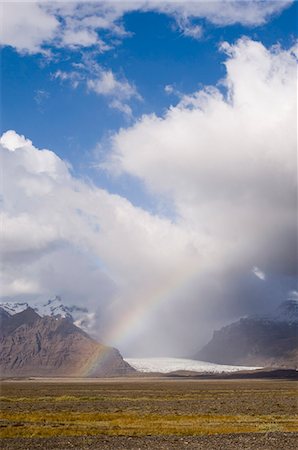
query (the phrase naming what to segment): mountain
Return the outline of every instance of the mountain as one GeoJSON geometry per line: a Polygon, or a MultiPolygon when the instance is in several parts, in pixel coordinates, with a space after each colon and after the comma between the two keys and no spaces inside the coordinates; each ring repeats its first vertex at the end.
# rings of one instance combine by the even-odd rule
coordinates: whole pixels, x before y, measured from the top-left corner
{"type": "Polygon", "coordinates": [[[18,302],[0,302],[0,307],[9,314],[12,315],[23,311],[30,307],[37,313],[42,317],[47,316],[56,317],[67,318],[73,322],[77,326],[81,328],[87,332],[93,327],[95,318],[95,314],[89,312],[87,308],[75,306],[67,306],[63,304],[59,296],[56,296],[52,299],[50,299],[45,302],[38,303],[18,302]]]}
{"type": "Polygon", "coordinates": [[[124,361],[118,350],[100,344],[94,340],[85,332],[74,324],[70,318],[58,315],[41,317],[34,309],[29,307],[11,316],[5,309],[0,307],[0,318],[1,322],[0,333],[0,370],[1,376],[48,376],[68,376],[73,377],[86,376],[90,377],[127,375],[134,372],[134,368],[124,361]]]}
{"type": "Polygon", "coordinates": [[[272,313],[265,316],[250,316],[239,320],[214,332],[213,336],[210,342],[199,351],[194,357],[196,359],[222,364],[249,365],[256,366],[298,368],[298,305],[297,300],[288,300],[284,302],[272,313]]]}

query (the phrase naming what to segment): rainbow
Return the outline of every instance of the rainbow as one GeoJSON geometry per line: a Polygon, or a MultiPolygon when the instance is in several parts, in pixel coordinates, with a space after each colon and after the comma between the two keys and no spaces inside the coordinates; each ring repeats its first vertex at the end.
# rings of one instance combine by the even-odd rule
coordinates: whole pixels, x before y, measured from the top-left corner
{"type": "Polygon", "coordinates": [[[100,366],[104,366],[108,358],[111,351],[109,347],[104,346],[100,344],[97,344],[94,350],[86,359],[84,363],[80,368],[77,375],[83,377],[88,377],[97,376],[96,373],[97,370],[100,370],[100,366]]]}
{"type": "Polygon", "coordinates": [[[163,305],[171,301],[175,293],[193,280],[197,276],[199,269],[196,261],[196,263],[172,274],[171,279],[156,289],[144,293],[140,302],[135,307],[133,310],[129,310],[124,313],[121,318],[108,332],[105,336],[105,341],[112,345],[117,345],[125,343],[130,337],[145,317],[148,317],[163,305]]]}
{"type": "MultiPolygon", "coordinates": [[[[129,309],[121,315],[121,320],[116,322],[105,335],[105,342],[109,345],[122,345],[129,340],[137,328],[144,319],[152,314],[163,305],[169,302],[173,299],[174,294],[193,280],[197,275],[199,270],[197,263],[191,265],[185,266],[183,270],[179,269],[164,283],[155,289],[144,293],[140,302],[135,306],[133,310],[129,309]]],[[[83,377],[91,376],[96,373],[100,366],[105,364],[110,355],[111,348],[104,345],[99,345],[96,350],[85,360],[85,364],[80,368],[79,375],[83,377]]]]}

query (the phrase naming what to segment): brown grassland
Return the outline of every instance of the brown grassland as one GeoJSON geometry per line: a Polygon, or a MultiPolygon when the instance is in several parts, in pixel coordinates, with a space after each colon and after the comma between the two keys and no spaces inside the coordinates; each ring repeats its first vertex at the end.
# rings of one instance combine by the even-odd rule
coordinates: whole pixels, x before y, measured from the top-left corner
{"type": "Polygon", "coordinates": [[[285,448],[285,439],[290,439],[287,448],[297,448],[298,418],[297,413],[298,387],[296,381],[244,380],[197,380],[155,379],[76,381],[72,382],[61,379],[54,381],[4,381],[1,386],[1,423],[0,432],[2,447],[7,449],[56,448],[103,448],[128,448],[193,448],[285,448]],[[221,444],[228,436],[231,441],[231,446],[223,447],[213,442],[221,436],[221,444]],[[233,445],[233,436],[238,439],[242,436],[244,444],[233,445]],[[255,445],[261,445],[245,447],[245,441],[253,437],[255,445]],[[268,436],[280,447],[266,446],[268,436]],[[203,446],[199,442],[206,442],[203,446]]]}

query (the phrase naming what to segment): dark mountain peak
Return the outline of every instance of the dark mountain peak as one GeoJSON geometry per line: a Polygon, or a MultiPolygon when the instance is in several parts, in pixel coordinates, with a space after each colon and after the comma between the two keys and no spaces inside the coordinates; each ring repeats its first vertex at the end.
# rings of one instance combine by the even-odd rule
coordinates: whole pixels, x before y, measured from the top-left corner
{"type": "Polygon", "coordinates": [[[35,322],[41,318],[30,306],[28,308],[22,311],[11,316],[10,315],[2,316],[1,330],[0,331],[1,335],[6,335],[12,332],[18,328],[23,325],[32,326],[35,322]]]}
{"type": "Polygon", "coordinates": [[[30,324],[34,323],[37,320],[41,318],[34,309],[29,306],[28,305],[27,309],[15,314],[12,318],[12,319],[14,322],[30,324]]]}
{"type": "Polygon", "coordinates": [[[4,311],[3,319],[1,324],[0,347],[0,371],[2,376],[100,376],[123,375],[135,371],[123,359],[117,350],[100,344],[94,340],[86,333],[67,318],[59,316],[46,316],[40,317],[32,308],[28,308],[11,316],[4,311]]]}
{"type": "Polygon", "coordinates": [[[274,366],[296,368],[298,367],[298,330],[297,301],[291,299],[284,302],[271,314],[264,316],[260,315],[250,316],[238,320],[214,332],[212,339],[195,355],[195,358],[210,362],[226,364],[262,366],[274,366]]]}

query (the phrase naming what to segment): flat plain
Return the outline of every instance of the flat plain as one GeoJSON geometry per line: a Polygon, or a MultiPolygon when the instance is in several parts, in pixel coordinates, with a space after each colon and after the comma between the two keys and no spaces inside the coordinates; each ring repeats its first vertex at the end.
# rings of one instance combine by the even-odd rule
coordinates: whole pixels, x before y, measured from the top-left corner
{"type": "Polygon", "coordinates": [[[215,449],[296,449],[298,445],[298,417],[297,413],[298,389],[297,381],[273,380],[201,380],[156,378],[81,380],[53,379],[49,380],[6,380],[1,383],[1,448],[6,449],[86,449],[215,449]]]}

